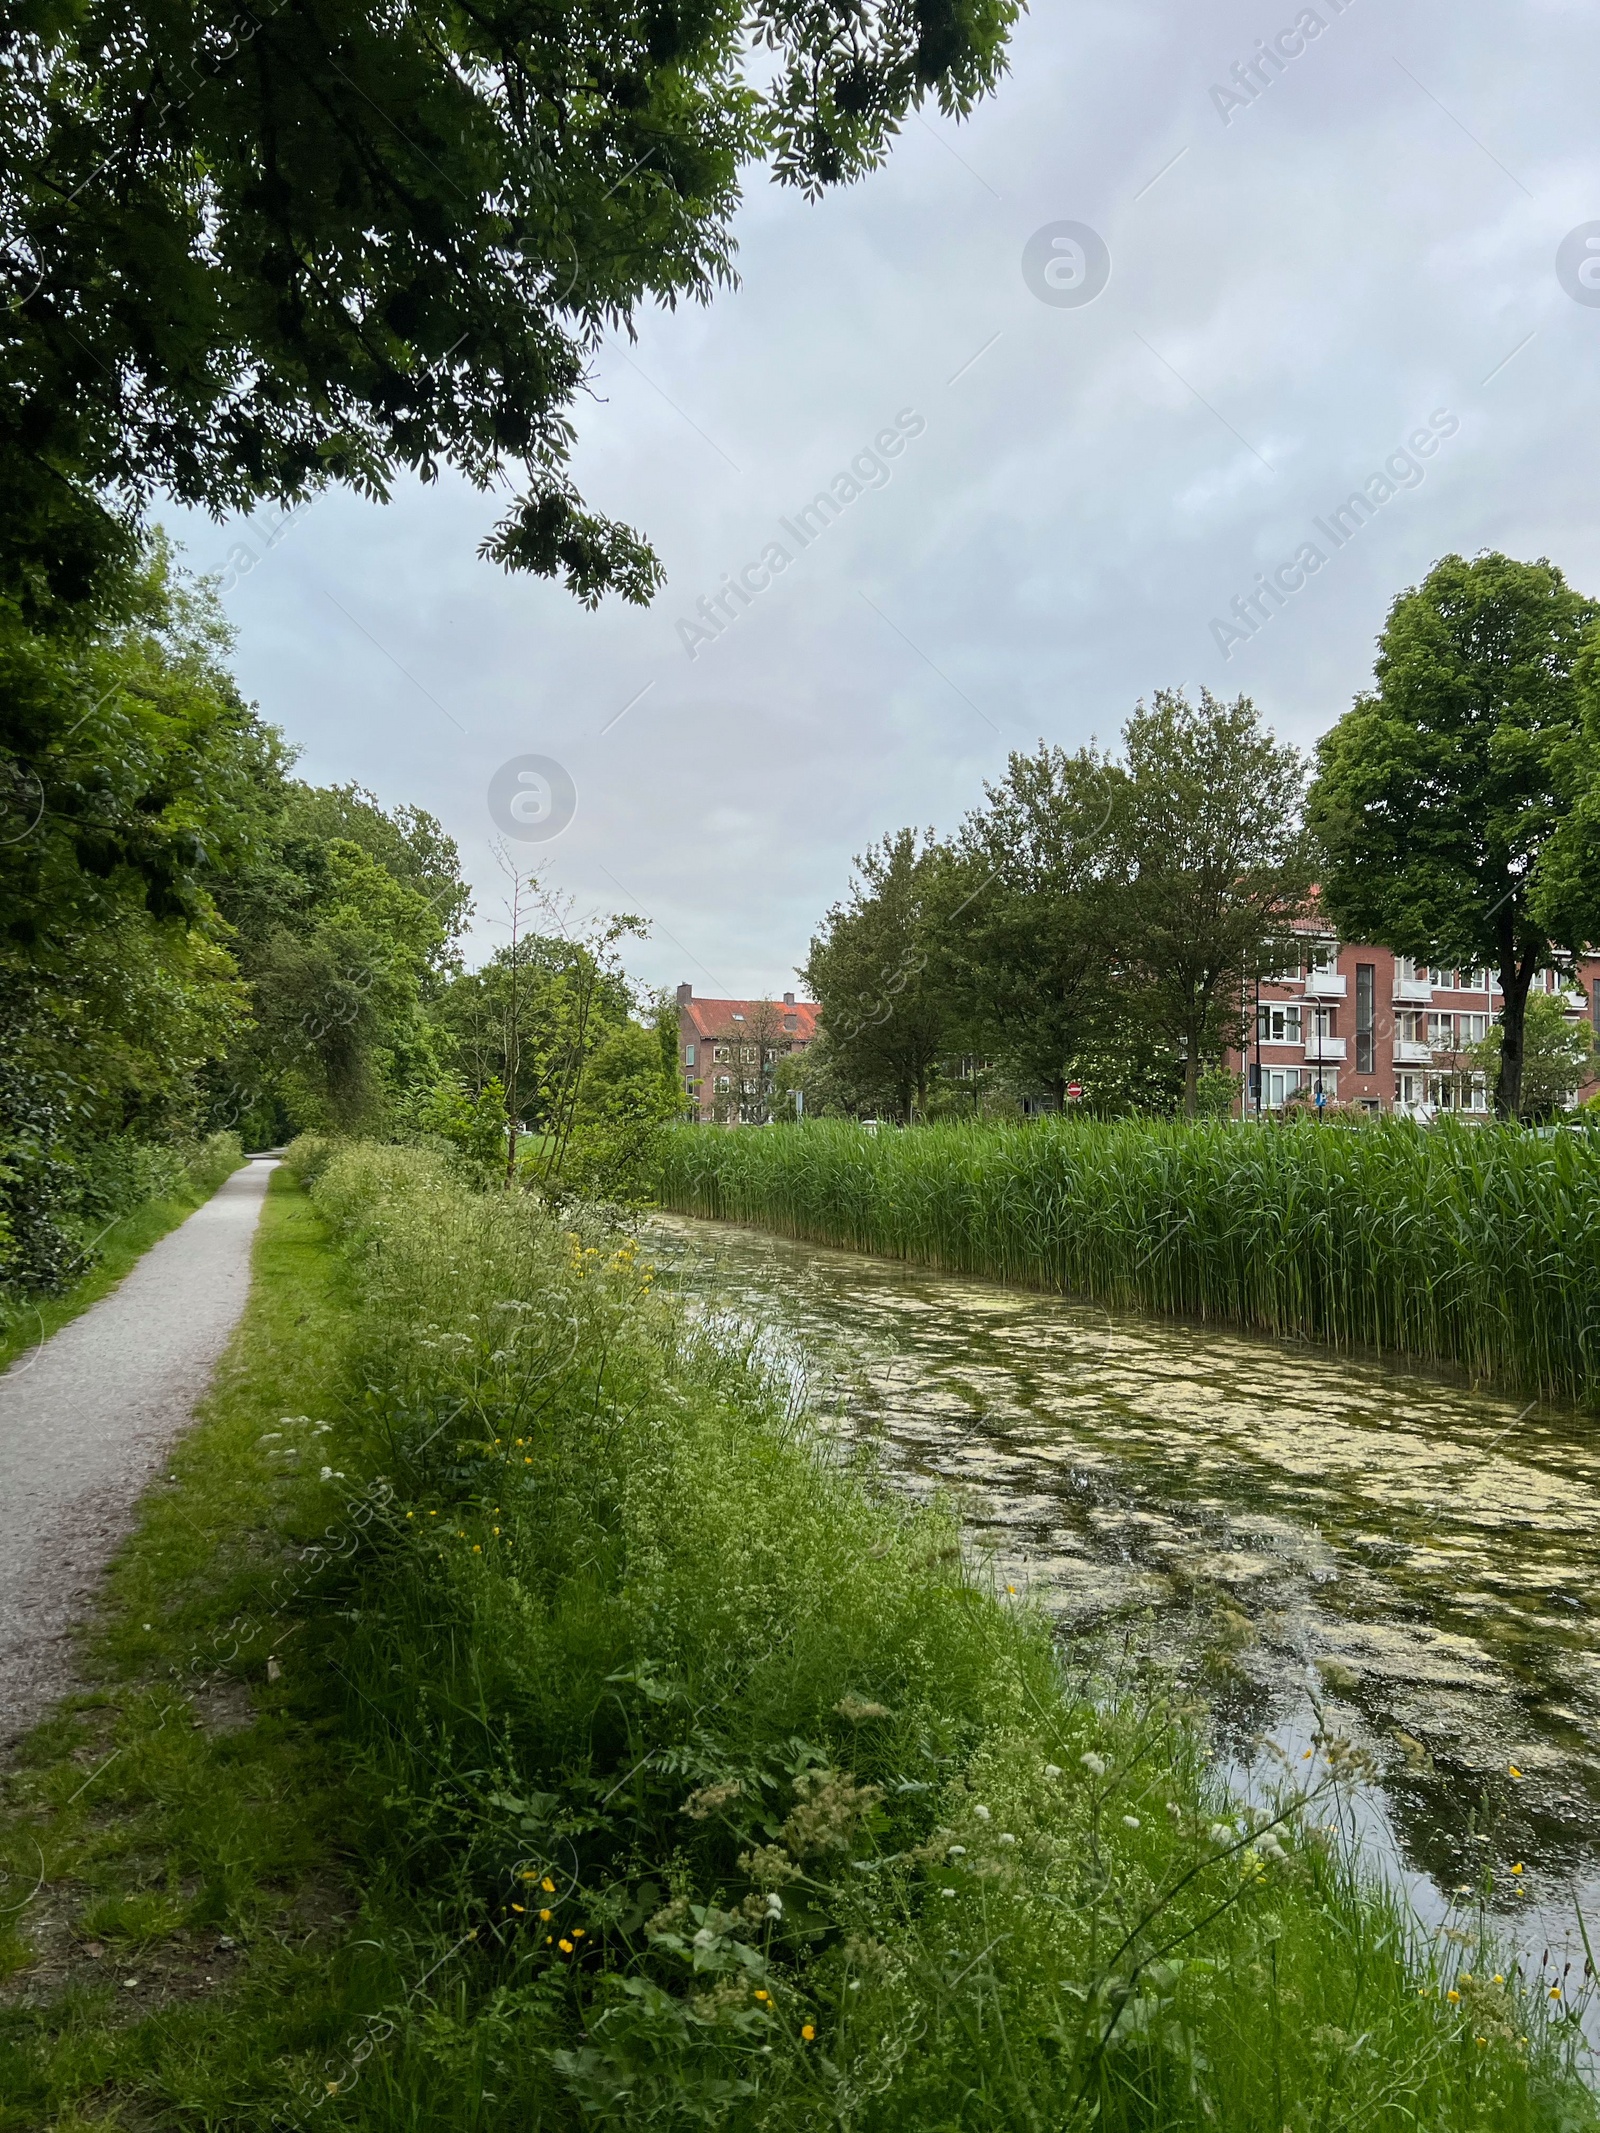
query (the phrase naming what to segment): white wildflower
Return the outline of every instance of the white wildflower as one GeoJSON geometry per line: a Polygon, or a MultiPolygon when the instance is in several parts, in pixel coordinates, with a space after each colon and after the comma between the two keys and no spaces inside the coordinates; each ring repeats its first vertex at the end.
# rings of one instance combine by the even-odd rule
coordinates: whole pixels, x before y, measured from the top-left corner
{"type": "Polygon", "coordinates": [[[998,1840],[999,1843],[1006,1846],[1015,1845],[1017,1841],[1015,1835],[1009,1832],[1004,1832],[999,1835],[998,1840]]]}
{"type": "Polygon", "coordinates": [[[980,1822],[987,1823],[991,1820],[991,1810],[985,1805],[980,1804],[975,1806],[973,1811],[975,1816],[980,1822]]]}
{"type": "Polygon", "coordinates": [[[1140,1817],[1128,1814],[1122,1817],[1124,1826],[1136,1830],[1142,1826],[1140,1817]]]}
{"type": "Polygon", "coordinates": [[[1096,1779],[1105,1776],[1107,1766],[1105,1760],[1091,1751],[1080,1755],[1080,1762],[1096,1779]]]}
{"type": "Polygon", "coordinates": [[[1045,1763],[1043,1774],[1047,1780],[1056,1780],[1062,1776],[1062,1768],[1052,1763],[1045,1763]]]}

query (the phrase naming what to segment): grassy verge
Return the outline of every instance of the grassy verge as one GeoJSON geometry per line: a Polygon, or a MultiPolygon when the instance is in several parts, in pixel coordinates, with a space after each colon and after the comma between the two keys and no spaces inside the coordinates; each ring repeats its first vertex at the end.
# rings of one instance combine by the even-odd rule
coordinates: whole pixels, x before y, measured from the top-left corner
{"type": "Polygon", "coordinates": [[[223,1149],[216,1144],[226,1137],[218,1136],[189,1168],[183,1188],[149,1200],[110,1224],[92,1243],[93,1262],[77,1280],[58,1293],[31,1297],[0,1290],[0,1371],[27,1350],[53,1335],[118,1285],[143,1254],[205,1202],[243,1160],[236,1139],[223,1149]]]}
{"type": "Polygon", "coordinates": [[[300,1151],[316,1211],[342,1249],[331,1260],[288,1181],[273,1191],[255,1298],[227,1378],[120,1570],[97,1700],[42,1732],[14,1783],[0,1904],[43,1882],[24,1932],[63,1943],[59,1975],[16,1974],[0,2039],[1,2126],[271,2127],[541,2133],[602,2126],[1140,2133],[1573,2132],[1597,2121],[1573,2074],[1573,2020],[1455,1939],[1429,1945],[1360,1873],[1345,1836],[1358,1759],[1326,1740],[1270,1808],[1246,1814],[1220,1790],[1195,1723],[1151,1676],[1092,1701],[1031,1612],[973,1582],[948,1515],[899,1505],[825,1459],[764,1379],[658,1299],[631,1244],[554,1223],[521,1195],[467,1193],[428,1156],[376,1148],[300,1151]]]}
{"type": "Polygon", "coordinates": [[[664,1203],[684,1213],[746,1221],[819,1242],[1096,1298],[1120,1306],[1206,1318],[1457,1366],[1479,1381],[1592,1406],[1600,1399],[1600,1134],[1537,1139],[1515,1128],[1300,1122],[1267,1128],[1065,1119],[1028,1127],[943,1126],[875,1133],[834,1121],[757,1134],[680,1129],[668,1137],[661,1186],[664,1203]]]}

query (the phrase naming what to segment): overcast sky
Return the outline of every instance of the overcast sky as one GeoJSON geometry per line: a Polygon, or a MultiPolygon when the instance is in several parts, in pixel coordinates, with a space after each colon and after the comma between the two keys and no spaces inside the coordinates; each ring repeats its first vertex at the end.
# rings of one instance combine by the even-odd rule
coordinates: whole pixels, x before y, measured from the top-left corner
{"type": "MultiPolygon", "coordinates": [[[[1112,741],[1136,700],[1163,685],[1251,695],[1280,735],[1307,747],[1365,684],[1388,601],[1450,550],[1550,557],[1583,589],[1600,594],[1596,493],[1600,310],[1556,253],[1569,232],[1599,217],[1600,9],[1577,0],[1315,1],[1316,37],[1293,0],[1041,2],[1015,35],[1008,80],[968,124],[914,118],[885,170],[816,206],[755,177],[737,227],[742,284],[706,309],[650,313],[599,357],[574,470],[589,503],[648,532],[669,573],[655,606],[585,612],[564,593],[475,560],[497,504],[456,482],[405,487],[382,509],[331,492],[306,510],[227,594],[243,687],[302,749],[302,773],[430,807],[457,839],[478,894],[477,954],[492,947],[502,899],[488,789],[512,757],[552,758],[571,776],[577,812],[559,837],[512,848],[584,907],[635,909],[653,922],[629,964],[639,979],[711,993],[781,993],[859,849],[904,823],[953,829],[1015,747],[1112,741]],[[806,547],[781,526],[897,423],[904,441],[806,547]],[[777,542],[792,559],[714,639],[683,627],[711,594],[777,542]],[[1376,474],[1389,494],[1341,547],[1315,526],[1376,474]],[[1243,634],[1230,605],[1279,568],[1282,604],[1243,634]],[[1281,65],[1247,101],[1231,70],[1277,40],[1281,65]]],[[[192,565],[223,568],[240,527],[183,526],[192,565]]],[[[243,532],[265,551],[273,512],[243,532]]]]}

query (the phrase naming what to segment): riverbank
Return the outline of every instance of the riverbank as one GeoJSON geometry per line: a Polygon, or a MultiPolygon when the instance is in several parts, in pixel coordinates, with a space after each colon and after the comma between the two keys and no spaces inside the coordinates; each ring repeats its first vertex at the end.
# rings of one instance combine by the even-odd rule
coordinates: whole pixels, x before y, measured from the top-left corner
{"type": "Polygon", "coordinates": [[[660,1183],[662,1204],[684,1214],[752,1223],[795,1237],[1153,1312],[1209,1320],[1455,1367],[1476,1381],[1592,1407],[1600,1401],[1600,1133],[1538,1139],[1516,1128],[1419,1127],[1399,1118],[1336,1126],[1311,1120],[1268,1126],[1063,1119],[1022,1126],[937,1126],[875,1131],[833,1120],[758,1133],[679,1128],[668,1136],[660,1183]]]}
{"type": "MultiPolygon", "coordinates": [[[[266,1914],[264,1888],[209,1871],[205,1961],[252,1940],[227,1988],[100,2029],[97,2059],[68,2000],[36,2004],[14,2053],[55,2114],[113,2099],[157,2127],[220,2109],[236,2124],[511,2129],[656,2122],[767,2129],[1108,2126],[1130,2133],[1301,2133],[1358,2121],[1382,2132],[1592,2126],[1562,2010],[1491,1970],[1488,1947],[1450,1943],[1443,1967],[1391,1898],[1359,1880],[1343,1841],[1361,1760],[1330,1737],[1285,1775],[1275,1804],[1246,1813],[1222,1789],[1200,1730],[1160,1676],[1129,1678],[1114,1710],[1069,1684],[1046,1624],[1015,1596],[974,1581],[948,1510],[899,1505],[823,1456],[768,1379],[661,1299],[635,1245],[610,1233],[554,1223],[524,1196],[466,1192],[439,1162],[405,1150],[301,1148],[293,1158],[337,1247],[298,1272],[318,1374],[284,1378],[289,1288],[227,1385],[244,1531],[217,1505],[208,1547],[166,1530],[170,1562],[150,1548],[116,1647],[140,1665],[200,1640],[204,1674],[247,1693],[236,1763],[279,1752],[266,1827],[299,1843],[277,1878],[321,1912],[305,1951],[266,1914]],[[296,1554],[319,1500],[324,1550],[296,1554]],[[225,1592],[205,1566],[221,1558],[243,1582],[225,1592]]],[[[143,1962],[195,1928],[193,1860],[159,1860],[172,1817],[145,1824],[143,1962]]],[[[83,1812],[58,1761],[51,1809],[16,1827],[12,1877],[56,1839],[50,1814],[83,1812]]],[[[161,1699],[187,1757],[207,1725],[161,1699]]],[[[209,1803],[198,1765],[182,1789],[191,1817],[209,1803]]],[[[288,1186],[272,1195],[276,1221],[306,1205],[288,1186]]],[[[67,1874],[64,1934],[82,1933],[67,1874]]]]}

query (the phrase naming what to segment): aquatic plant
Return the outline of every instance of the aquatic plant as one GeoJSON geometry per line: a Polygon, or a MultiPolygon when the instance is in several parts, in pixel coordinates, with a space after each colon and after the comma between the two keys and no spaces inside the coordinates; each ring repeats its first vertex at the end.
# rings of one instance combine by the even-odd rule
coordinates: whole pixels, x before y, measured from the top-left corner
{"type": "Polygon", "coordinates": [[[682,1129],[669,1138],[659,1187],[665,1204],[681,1212],[759,1224],[797,1237],[1153,1311],[1187,1315],[1458,1366],[1480,1381],[1593,1405],[1600,1391],[1600,1135],[1565,1133],[1543,1139],[1516,1128],[1420,1127],[1396,1118],[1349,1127],[1309,1120],[1270,1127],[1067,1118],[1022,1126],[946,1125],[874,1132],[832,1120],[766,1133],[682,1129]]]}

